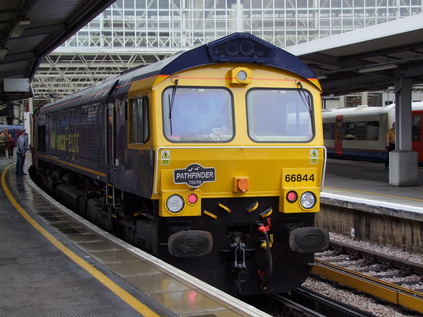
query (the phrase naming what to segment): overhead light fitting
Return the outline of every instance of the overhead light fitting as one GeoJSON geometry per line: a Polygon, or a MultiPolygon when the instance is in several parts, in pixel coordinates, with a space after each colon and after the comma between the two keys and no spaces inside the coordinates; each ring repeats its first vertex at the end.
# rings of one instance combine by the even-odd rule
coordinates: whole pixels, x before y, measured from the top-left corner
{"type": "Polygon", "coordinates": [[[12,28],[9,34],[9,37],[12,38],[16,38],[20,36],[21,36],[24,31],[30,24],[30,20],[28,19],[20,19],[22,20],[18,20],[12,28]]]}
{"type": "Polygon", "coordinates": [[[398,64],[393,63],[391,64],[385,64],[366,67],[359,69],[358,72],[361,73],[375,72],[385,70],[398,68],[398,64]]]}
{"type": "Polygon", "coordinates": [[[6,55],[7,55],[8,51],[8,49],[4,47],[0,47],[0,60],[3,60],[6,55]]]}

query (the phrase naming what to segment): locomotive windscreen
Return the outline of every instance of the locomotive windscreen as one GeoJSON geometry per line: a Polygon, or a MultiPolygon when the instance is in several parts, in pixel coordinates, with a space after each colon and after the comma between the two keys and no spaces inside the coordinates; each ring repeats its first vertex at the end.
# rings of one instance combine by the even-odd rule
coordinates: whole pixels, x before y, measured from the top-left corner
{"type": "Polygon", "coordinates": [[[288,89],[252,89],[247,95],[247,100],[249,135],[253,140],[261,142],[305,142],[310,140],[313,136],[313,128],[310,110],[298,90],[288,89]]]}
{"type": "Polygon", "coordinates": [[[233,120],[233,103],[231,95],[228,90],[219,88],[176,88],[171,87],[164,92],[163,97],[164,128],[166,137],[170,140],[176,142],[180,141],[187,142],[226,142],[232,139],[234,135],[233,120]]]}

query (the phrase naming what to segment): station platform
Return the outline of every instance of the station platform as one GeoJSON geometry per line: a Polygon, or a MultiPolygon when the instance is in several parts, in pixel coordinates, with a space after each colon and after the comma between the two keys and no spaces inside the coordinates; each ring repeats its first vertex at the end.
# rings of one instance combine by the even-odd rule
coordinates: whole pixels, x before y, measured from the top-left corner
{"type": "Polygon", "coordinates": [[[269,315],[220,291],[150,255],[114,237],[86,221],[52,200],[44,193],[38,191],[28,175],[15,175],[15,159],[1,158],[0,163],[1,185],[0,194],[0,316],[160,316],[202,316],[206,317],[265,316],[269,315]]]}
{"type": "Polygon", "coordinates": [[[395,248],[400,250],[423,255],[423,168],[418,168],[418,186],[394,186],[389,184],[389,170],[382,164],[378,163],[330,159],[327,163],[324,186],[320,196],[320,210],[315,219],[316,225],[326,228],[331,232],[340,234],[358,240],[395,248]]]}
{"type": "Polygon", "coordinates": [[[361,208],[372,207],[384,208],[385,212],[390,211],[394,213],[401,213],[405,216],[417,217],[423,220],[423,168],[418,167],[418,186],[403,187],[395,186],[389,184],[389,170],[381,163],[328,159],[325,176],[324,185],[321,195],[321,199],[322,203],[329,203],[329,201],[338,201],[339,203],[352,205],[357,204],[361,205],[361,208]]]}
{"type": "MultiPolygon", "coordinates": [[[[75,226],[75,219],[60,213],[46,194],[42,199],[34,188],[29,175],[17,176],[14,172],[15,159],[1,158],[0,163],[1,180],[0,197],[0,311],[0,316],[191,316],[269,316],[264,313],[212,287],[121,241],[107,239],[117,239],[107,234],[107,238],[97,235],[97,228],[81,218],[75,226]]],[[[360,204],[362,208],[382,207],[385,212],[392,212],[405,217],[418,217],[423,219],[423,169],[419,169],[419,185],[412,187],[398,187],[389,185],[389,175],[383,164],[340,160],[328,160],[325,178],[325,186],[321,195],[321,203],[335,202],[346,205],[360,204]]]]}

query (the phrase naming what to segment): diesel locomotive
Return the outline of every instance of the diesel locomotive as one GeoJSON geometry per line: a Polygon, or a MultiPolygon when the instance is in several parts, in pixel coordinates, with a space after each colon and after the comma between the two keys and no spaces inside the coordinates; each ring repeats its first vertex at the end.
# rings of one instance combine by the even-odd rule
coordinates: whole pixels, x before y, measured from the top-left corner
{"type": "Polygon", "coordinates": [[[314,226],[314,215],[320,211],[319,195],[323,180],[326,156],[322,130],[321,87],[313,72],[298,58],[255,36],[245,33],[236,33],[175,55],[153,64],[130,70],[65,98],[43,106],[33,114],[33,165],[35,175],[43,188],[76,212],[106,230],[184,271],[230,294],[247,295],[269,292],[283,293],[298,287],[309,275],[315,252],[325,249],[328,243],[328,231],[314,226]]]}

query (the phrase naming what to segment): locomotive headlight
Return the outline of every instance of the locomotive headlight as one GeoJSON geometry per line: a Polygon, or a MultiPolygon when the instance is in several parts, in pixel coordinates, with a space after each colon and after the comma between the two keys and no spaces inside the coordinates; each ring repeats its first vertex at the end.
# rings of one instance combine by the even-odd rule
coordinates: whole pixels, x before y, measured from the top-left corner
{"type": "Polygon", "coordinates": [[[184,199],[179,195],[174,194],[169,197],[166,202],[166,206],[169,211],[173,213],[177,213],[181,211],[184,207],[184,199]]]}
{"type": "Polygon", "coordinates": [[[238,68],[231,69],[229,72],[229,83],[232,84],[244,85],[252,83],[252,70],[249,69],[245,67],[236,67],[238,68]]]}
{"type": "Polygon", "coordinates": [[[310,209],[314,207],[316,204],[316,197],[312,192],[308,191],[302,194],[300,198],[300,203],[302,207],[306,209],[310,209]]]}
{"type": "Polygon", "coordinates": [[[244,70],[240,70],[236,75],[238,80],[241,82],[243,82],[248,79],[248,75],[246,71],[244,70]]]}
{"type": "Polygon", "coordinates": [[[199,216],[202,214],[201,203],[201,190],[196,189],[194,190],[165,190],[160,193],[161,195],[159,205],[159,217],[178,217],[195,216],[199,216]]]}

